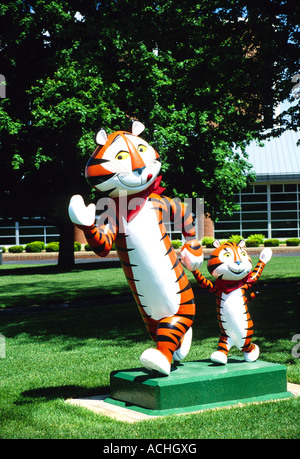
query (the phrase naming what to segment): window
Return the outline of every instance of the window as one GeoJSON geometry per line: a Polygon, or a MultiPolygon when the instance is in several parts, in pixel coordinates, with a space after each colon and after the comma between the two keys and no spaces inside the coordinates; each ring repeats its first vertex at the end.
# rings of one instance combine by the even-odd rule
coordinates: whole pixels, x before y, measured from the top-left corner
{"type": "Polygon", "coordinates": [[[232,217],[220,217],[218,222],[215,223],[215,236],[221,239],[230,237],[233,234],[239,234],[246,238],[251,234],[259,233],[263,234],[268,238],[277,238],[300,237],[299,217],[300,209],[300,184],[272,184],[270,185],[255,185],[244,190],[236,195],[237,201],[240,205],[240,210],[234,213],[232,217]]]}

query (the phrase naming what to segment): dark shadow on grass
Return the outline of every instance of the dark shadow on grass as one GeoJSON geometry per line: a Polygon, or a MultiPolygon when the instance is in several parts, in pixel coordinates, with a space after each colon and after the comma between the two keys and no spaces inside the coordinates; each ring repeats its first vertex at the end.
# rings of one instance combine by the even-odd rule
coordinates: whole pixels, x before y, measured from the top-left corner
{"type": "MultiPolygon", "coordinates": [[[[77,307],[55,308],[46,308],[44,312],[39,313],[15,314],[1,315],[1,333],[7,338],[14,338],[23,333],[27,335],[29,341],[33,342],[54,342],[65,350],[70,349],[75,349],[77,345],[81,347],[85,345],[85,340],[96,338],[102,341],[109,340],[108,346],[113,340],[113,345],[125,347],[138,342],[149,340],[149,336],[144,325],[140,314],[133,298],[129,301],[117,296],[115,299],[106,299],[100,298],[92,302],[86,301],[77,307]]],[[[34,308],[38,311],[39,307],[34,308]]]]}
{"type": "Polygon", "coordinates": [[[13,274],[16,275],[25,275],[48,274],[65,273],[70,272],[89,271],[106,269],[117,268],[121,268],[120,263],[117,258],[116,260],[104,262],[77,263],[71,268],[62,268],[57,265],[36,265],[28,266],[10,267],[8,264],[7,269],[4,264],[0,271],[0,276],[3,275],[13,274]]]}
{"type": "Polygon", "coordinates": [[[19,399],[14,402],[15,405],[24,405],[34,403],[38,401],[48,401],[58,399],[78,398],[85,397],[90,397],[98,395],[109,395],[109,386],[98,386],[91,388],[81,386],[71,385],[66,385],[64,386],[53,386],[34,389],[25,391],[21,393],[19,399]]]}
{"type": "MultiPolygon", "coordinates": [[[[74,307],[70,304],[54,309],[45,307],[44,311],[38,307],[34,308],[36,313],[9,315],[1,315],[0,332],[8,339],[23,334],[33,343],[45,342],[54,343],[67,352],[86,345],[86,340],[96,338],[105,346],[127,347],[140,342],[149,342],[150,339],[134,300],[130,294],[125,297],[117,295],[109,298],[102,297],[75,303],[74,307]]],[[[300,311],[298,304],[299,286],[293,284],[288,288],[284,285],[275,285],[271,288],[261,285],[259,289],[261,293],[259,297],[252,301],[248,305],[254,324],[254,342],[260,345],[263,354],[264,348],[264,337],[268,343],[282,339],[290,339],[295,334],[299,333],[300,311]]],[[[219,328],[217,322],[215,296],[201,289],[195,290],[196,298],[196,314],[193,329],[193,342],[201,341],[213,337],[217,340],[219,336],[219,328]]]]}

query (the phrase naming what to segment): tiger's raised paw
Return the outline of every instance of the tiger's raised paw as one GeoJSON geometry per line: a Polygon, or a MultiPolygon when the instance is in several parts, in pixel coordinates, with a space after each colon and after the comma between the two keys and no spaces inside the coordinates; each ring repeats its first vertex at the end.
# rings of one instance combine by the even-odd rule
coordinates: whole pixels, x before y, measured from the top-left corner
{"type": "Polygon", "coordinates": [[[203,252],[202,248],[200,244],[194,245],[193,246],[188,243],[185,243],[181,250],[181,261],[184,266],[190,271],[194,271],[199,270],[203,263],[203,252]]]}
{"type": "Polygon", "coordinates": [[[89,227],[93,225],[95,220],[96,207],[95,204],[90,204],[86,206],[83,199],[81,195],[74,195],[71,199],[69,204],[69,208],[68,210],[71,221],[75,224],[89,227]]]}
{"type": "Polygon", "coordinates": [[[149,370],[155,370],[163,374],[168,375],[169,375],[171,370],[171,366],[168,360],[159,350],[151,348],[144,351],[140,358],[140,361],[145,368],[149,370]]]}

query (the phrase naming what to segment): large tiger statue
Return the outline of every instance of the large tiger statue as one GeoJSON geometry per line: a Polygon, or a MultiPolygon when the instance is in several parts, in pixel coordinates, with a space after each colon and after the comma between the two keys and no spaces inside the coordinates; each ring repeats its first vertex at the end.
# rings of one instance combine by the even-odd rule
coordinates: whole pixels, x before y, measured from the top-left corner
{"type": "Polygon", "coordinates": [[[101,221],[95,225],[95,204],[91,204],[86,207],[82,197],[78,195],[72,196],[69,207],[69,214],[73,223],[83,230],[89,244],[96,254],[102,257],[108,254],[114,243],[127,280],[148,332],[156,344],[156,348],[145,349],[140,358],[140,362],[147,370],[155,370],[165,375],[170,375],[172,360],[179,362],[188,354],[192,339],[192,328],[195,312],[195,302],[193,292],[182,265],[172,245],[164,224],[168,220],[173,221],[178,230],[179,226],[186,240],[181,252],[186,266],[190,270],[197,270],[203,262],[203,254],[201,246],[195,237],[195,229],[191,213],[184,204],[163,195],[164,188],[160,186],[161,176],[158,177],[161,166],[158,155],[154,148],[139,136],[144,129],[144,125],[138,121],[133,121],[131,132],[118,131],[108,135],[102,128],[96,135],[97,147],[86,165],[85,177],[90,185],[109,199],[101,221]]]}

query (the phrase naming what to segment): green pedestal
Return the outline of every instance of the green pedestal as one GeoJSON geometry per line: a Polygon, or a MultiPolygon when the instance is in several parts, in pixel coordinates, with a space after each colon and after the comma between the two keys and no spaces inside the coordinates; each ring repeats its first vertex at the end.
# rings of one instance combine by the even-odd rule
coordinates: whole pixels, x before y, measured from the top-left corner
{"type": "Polygon", "coordinates": [[[284,398],[292,396],[287,390],[286,366],[260,361],[248,363],[241,358],[230,358],[227,365],[217,365],[208,360],[185,362],[173,368],[169,376],[163,376],[142,368],[119,371],[111,373],[111,379],[110,383],[111,395],[106,402],[121,406],[152,415],[162,415],[176,413],[182,413],[217,407],[221,407],[235,404],[284,398]]]}

